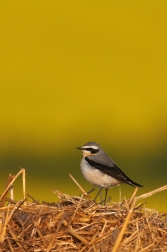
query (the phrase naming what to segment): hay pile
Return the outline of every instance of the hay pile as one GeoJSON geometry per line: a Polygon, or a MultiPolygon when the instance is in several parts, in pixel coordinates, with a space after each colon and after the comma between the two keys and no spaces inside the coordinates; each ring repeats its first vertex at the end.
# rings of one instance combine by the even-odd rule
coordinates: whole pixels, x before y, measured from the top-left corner
{"type": "Polygon", "coordinates": [[[25,206],[25,200],[16,202],[6,197],[5,201],[9,203],[7,206],[0,207],[0,252],[8,251],[17,252],[27,251],[31,252],[50,251],[88,251],[92,252],[97,251],[101,252],[116,251],[167,251],[167,212],[163,213],[159,213],[153,210],[149,210],[140,204],[136,204],[136,189],[130,200],[125,199],[121,203],[110,203],[110,205],[103,206],[95,203],[84,192],[80,197],[70,196],[57,191],[53,192],[58,195],[59,203],[50,203],[44,202],[40,203],[28,195],[25,206]]]}

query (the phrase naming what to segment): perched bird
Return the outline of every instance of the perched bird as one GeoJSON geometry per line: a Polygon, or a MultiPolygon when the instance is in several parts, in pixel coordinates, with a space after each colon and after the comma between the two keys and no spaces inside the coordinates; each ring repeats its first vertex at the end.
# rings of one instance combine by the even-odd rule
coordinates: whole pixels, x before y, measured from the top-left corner
{"type": "Polygon", "coordinates": [[[80,164],[81,170],[83,175],[90,183],[99,188],[99,190],[94,200],[96,200],[97,196],[99,195],[103,188],[106,190],[105,197],[105,203],[106,203],[108,188],[124,183],[134,186],[143,187],[143,186],[133,181],[122,172],[120,168],[118,168],[116,164],[114,162],[103,150],[96,142],[88,142],[81,147],[77,147],[77,149],[82,150],[83,154],[83,157],[80,164]]]}

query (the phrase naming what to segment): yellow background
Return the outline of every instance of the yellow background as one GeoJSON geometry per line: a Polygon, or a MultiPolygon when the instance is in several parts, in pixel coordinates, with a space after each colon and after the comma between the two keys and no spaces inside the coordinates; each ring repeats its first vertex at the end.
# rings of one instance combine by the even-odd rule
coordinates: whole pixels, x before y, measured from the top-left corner
{"type": "MultiPolygon", "coordinates": [[[[70,172],[87,191],[92,186],[82,177],[79,166],[81,155],[75,148],[89,141],[97,141],[116,163],[130,178],[144,186],[138,194],[144,193],[167,184],[167,68],[167,1],[42,1],[17,1],[1,1],[0,8],[0,168],[1,172],[0,181],[0,190],[3,191],[9,173],[16,174],[21,166],[26,168],[27,178],[27,191],[35,198],[47,201],[57,200],[50,190],[55,188],[65,193],[77,195],[81,192],[68,176],[70,172]]],[[[163,192],[147,200],[147,207],[155,207],[161,210],[167,210],[166,200],[167,192],[163,192]]],[[[127,185],[122,185],[122,197],[129,197],[134,189],[127,185]]],[[[21,199],[21,179],[16,182],[15,192],[16,198],[21,199]]],[[[112,188],[109,193],[114,201],[118,201],[118,188],[112,188]]]]}

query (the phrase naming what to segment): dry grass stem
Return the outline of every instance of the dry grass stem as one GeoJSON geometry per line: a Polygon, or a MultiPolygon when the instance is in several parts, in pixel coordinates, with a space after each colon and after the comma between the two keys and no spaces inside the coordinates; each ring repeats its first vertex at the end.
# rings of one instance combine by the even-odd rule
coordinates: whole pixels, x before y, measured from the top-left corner
{"type": "Polygon", "coordinates": [[[70,173],[69,175],[70,177],[73,181],[79,188],[85,196],[89,199],[90,199],[90,197],[79,184],[70,173]]]}
{"type": "Polygon", "coordinates": [[[167,185],[164,186],[157,189],[147,193],[139,196],[138,195],[137,200],[141,200],[149,197],[157,193],[162,191],[167,190],[167,185]]]}
{"type": "Polygon", "coordinates": [[[14,177],[12,176],[11,175],[12,179],[4,191],[0,197],[0,202],[6,193],[7,193],[11,186],[13,186],[14,181],[17,179],[20,174],[22,174],[23,182],[23,197],[25,200],[26,196],[25,181],[25,170],[26,169],[22,168],[21,169],[14,177]]]}
{"type": "Polygon", "coordinates": [[[167,251],[167,212],[159,213],[157,210],[145,208],[143,203],[137,205],[137,201],[151,196],[156,193],[166,190],[167,186],[162,187],[147,193],[136,197],[137,189],[135,189],[130,199],[124,198],[123,202],[115,203],[113,202],[104,206],[93,202],[76,180],[70,175],[72,179],[82,192],[81,197],[67,195],[57,190],[53,190],[53,193],[57,195],[59,201],[54,203],[44,202],[40,203],[31,196],[28,197],[29,201],[24,205],[25,200],[19,201],[15,201],[7,198],[7,193],[10,187],[19,175],[22,173],[23,179],[23,191],[24,199],[26,198],[25,177],[25,173],[21,170],[14,178],[8,180],[7,187],[1,196],[1,200],[0,215],[0,252],[12,251],[46,252],[66,251],[73,252],[110,252],[122,252],[126,251],[139,252],[143,251],[152,252],[167,251]]]}

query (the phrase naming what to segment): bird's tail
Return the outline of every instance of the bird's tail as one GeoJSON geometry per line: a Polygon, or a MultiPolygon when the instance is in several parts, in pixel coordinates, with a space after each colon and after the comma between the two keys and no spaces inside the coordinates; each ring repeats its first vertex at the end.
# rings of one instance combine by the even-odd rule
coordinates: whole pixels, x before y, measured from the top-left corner
{"type": "Polygon", "coordinates": [[[126,178],[127,184],[128,184],[134,187],[143,187],[143,186],[133,181],[129,178],[126,176],[126,178]]]}

